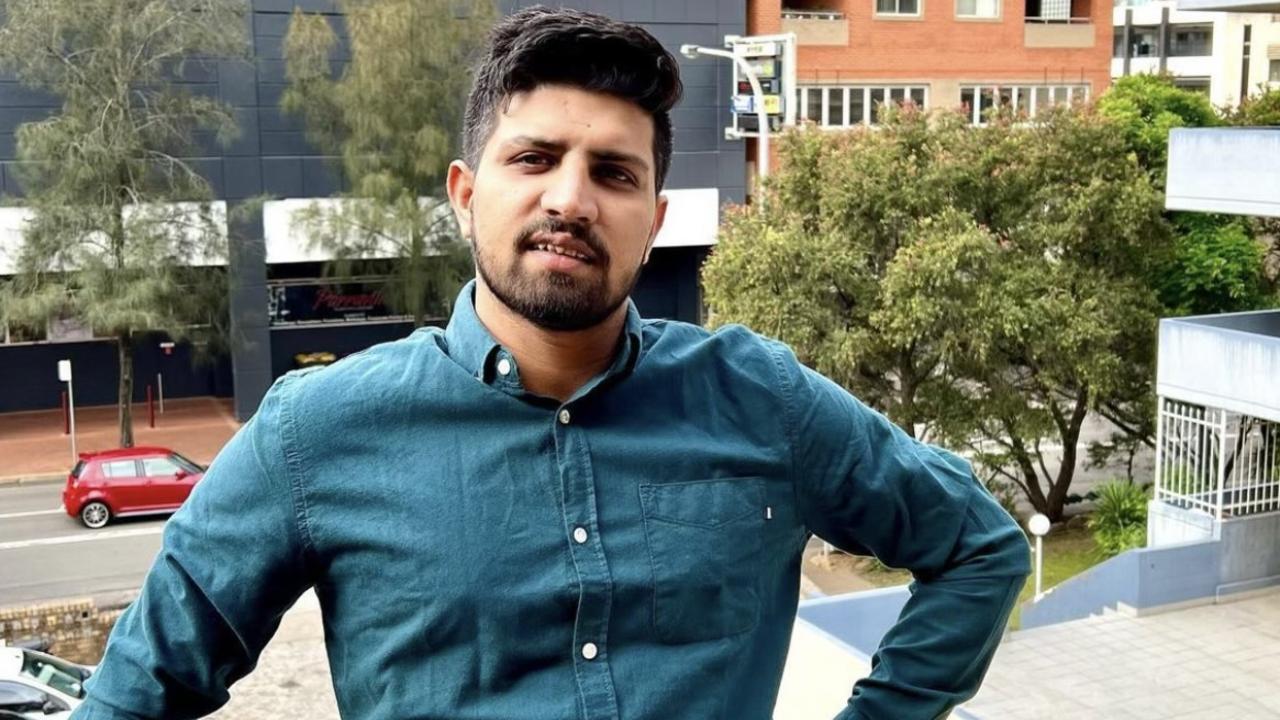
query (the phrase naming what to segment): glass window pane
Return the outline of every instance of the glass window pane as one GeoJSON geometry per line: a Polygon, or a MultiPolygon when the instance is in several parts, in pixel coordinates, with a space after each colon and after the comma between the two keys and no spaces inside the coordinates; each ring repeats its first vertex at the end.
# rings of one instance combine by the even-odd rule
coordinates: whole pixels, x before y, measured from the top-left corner
{"type": "Polygon", "coordinates": [[[851,125],[856,124],[863,124],[867,122],[865,113],[866,105],[866,87],[854,87],[850,89],[850,111],[849,122],[851,125]]]}
{"type": "Polygon", "coordinates": [[[880,108],[885,102],[885,88],[871,88],[870,93],[870,123],[874,125],[879,123],[879,118],[880,108]]]}
{"type": "Polygon", "coordinates": [[[844,113],[844,97],[845,93],[843,88],[828,88],[826,105],[827,109],[827,125],[832,126],[841,126],[845,124],[844,113]]]}
{"type": "Polygon", "coordinates": [[[1015,88],[1014,99],[1015,111],[1019,114],[1030,116],[1030,101],[1032,88],[1028,86],[1019,86],[1015,88]]]}
{"type": "Polygon", "coordinates": [[[918,11],[918,0],[898,0],[899,12],[903,14],[916,14],[918,11]]]}
{"type": "Polygon", "coordinates": [[[180,470],[177,465],[167,458],[145,458],[143,461],[143,474],[148,477],[157,476],[169,476],[174,475],[180,470]]]}
{"type": "Polygon", "coordinates": [[[977,7],[977,14],[979,17],[992,18],[998,17],[999,13],[999,0],[978,0],[977,7]]]}
{"type": "Polygon", "coordinates": [[[1274,82],[1280,82],[1280,59],[1272,59],[1269,63],[1269,81],[1274,82]]]}
{"type": "Polygon", "coordinates": [[[981,87],[979,91],[978,113],[979,123],[985,122],[988,114],[995,105],[995,93],[993,88],[989,87],[981,87]]]}
{"type": "Polygon", "coordinates": [[[103,464],[103,474],[107,477],[115,478],[136,476],[136,470],[134,461],[130,460],[108,462],[103,464]]]}
{"type": "Polygon", "coordinates": [[[807,111],[806,117],[813,122],[820,124],[822,119],[822,88],[808,88],[806,105],[807,111]]]}
{"type": "Polygon", "coordinates": [[[918,107],[922,109],[925,107],[925,88],[921,87],[914,87],[910,89],[909,93],[911,101],[918,107]]]}
{"type": "Polygon", "coordinates": [[[1069,87],[1055,87],[1053,90],[1053,99],[1055,103],[1068,103],[1070,100],[1069,91],[1069,87]]]}
{"type": "Polygon", "coordinates": [[[889,88],[889,99],[896,103],[901,103],[906,98],[906,89],[903,87],[896,87],[892,88],[889,88]]]}
{"type": "Polygon", "coordinates": [[[880,13],[896,13],[896,0],[877,0],[876,7],[876,11],[880,13]]]}
{"type": "Polygon", "coordinates": [[[976,113],[975,101],[976,97],[974,88],[965,87],[961,89],[961,103],[962,107],[969,117],[971,122],[975,121],[976,113]]]}
{"type": "Polygon", "coordinates": [[[1034,88],[1036,112],[1037,114],[1048,109],[1052,103],[1050,93],[1050,88],[1042,86],[1034,88]]]}
{"type": "Polygon", "coordinates": [[[977,0],[958,0],[957,7],[957,14],[961,16],[973,16],[977,15],[977,0]]]}

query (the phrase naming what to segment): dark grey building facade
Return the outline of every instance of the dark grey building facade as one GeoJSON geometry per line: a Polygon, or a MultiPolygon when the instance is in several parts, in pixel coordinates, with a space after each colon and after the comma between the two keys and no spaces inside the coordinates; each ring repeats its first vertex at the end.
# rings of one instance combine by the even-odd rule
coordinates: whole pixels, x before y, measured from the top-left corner
{"type": "MultiPolygon", "coordinates": [[[[189,71],[184,79],[197,91],[215,94],[233,107],[241,127],[240,137],[227,148],[204,142],[205,156],[193,160],[229,208],[264,194],[284,200],[325,198],[341,188],[329,160],[307,142],[301,118],[284,114],[278,105],[285,85],[282,43],[293,10],[338,14],[336,0],[252,0],[253,62],[222,62],[189,71]]],[[[185,349],[162,359],[158,342],[139,342],[134,361],[141,368],[163,367],[167,395],[234,394],[237,417],[247,419],[274,378],[291,368],[294,355],[322,350],[342,355],[407,334],[410,324],[398,321],[281,324],[269,309],[281,283],[296,285],[312,266],[274,263],[262,212],[235,221],[227,270],[231,278],[232,350],[230,356],[196,368],[185,360],[185,349]]],[[[745,189],[745,156],[743,142],[723,139],[729,122],[730,73],[727,64],[709,59],[686,60],[677,51],[684,42],[720,47],[726,34],[745,34],[746,3],[741,0],[580,0],[559,3],[642,24],[680,59],[686,91],[684,101],[674,110],[675,152],[666,188],[674,193],[692,191],[704,206],[709,196],[718,204],[743,201],[745,189]]],[[[58,406],[60,388],[51,362],[65,357],[94,371],[77,375],[77,399],[83,404],[114,403],[115,364],[108,340],[46,341],[0,344],[0,412],[58,406]]],[[[643,314],[698,322],[702,313],[697,272],[709,248],[705,237],[682,243],[682,227],[669,221],[663,236],[674,240],[656,247],[634,296],[643,314]]],[[[14,174],[14,132],[19,124],[44,117],[53,105],[51,99],[25,89],[9,78],[0,78],[0,192],[13,199],[22,196],[14,174]]],[[[504,13],[536,3],[519,0],[499,0],[504,13]]],[[[140,401],[146,385],[141,374],[137,384],[140,401]]],[[[4,259],[0,255],[0,276],[4,275],[4,259]]]]}

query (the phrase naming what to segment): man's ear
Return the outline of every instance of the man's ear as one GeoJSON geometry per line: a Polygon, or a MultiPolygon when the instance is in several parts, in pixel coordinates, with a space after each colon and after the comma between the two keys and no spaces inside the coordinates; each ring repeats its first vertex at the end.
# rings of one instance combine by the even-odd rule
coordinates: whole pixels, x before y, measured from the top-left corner
{"type": "Polygon", "coordinates": [[[470,240],[471,225],[471,208],[475,176],[473,171],[463,160],[454,160],[449,166],[447,174],[446,187],[448,198],[463,237],[470,240]]]}
{"type": "Polygon", "coordinates": [[[663,226],[668,205],[668,198],[664,195],[659,194],[657,198],[653,222],[651,228],[642,263],[647,265],[656,238],[663,226]]]}

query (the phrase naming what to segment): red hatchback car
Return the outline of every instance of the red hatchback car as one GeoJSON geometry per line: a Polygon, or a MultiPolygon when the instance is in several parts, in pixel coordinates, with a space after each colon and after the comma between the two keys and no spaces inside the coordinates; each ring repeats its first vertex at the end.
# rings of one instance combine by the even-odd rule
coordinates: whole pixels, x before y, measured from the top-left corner
{"type": "Polygon", "coordinates": [[[78,517],[86,527],[96,529],[104,527],[114,517],[173,512],[185,501],[194,486],[203,476],[204,468],[173,451],[159,447],[135,447],[131,448],[80,454],[80,459],[69,475],[62,496],[64,509],[71,517],[78,517]]]}

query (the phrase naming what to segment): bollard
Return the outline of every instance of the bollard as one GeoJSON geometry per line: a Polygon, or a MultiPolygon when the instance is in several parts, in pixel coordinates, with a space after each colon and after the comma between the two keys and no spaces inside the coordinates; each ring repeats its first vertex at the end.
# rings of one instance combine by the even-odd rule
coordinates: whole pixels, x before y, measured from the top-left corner
{"type": "Polygon", "coordinates": [[[64,435],[70,435],[70,417],[67,393],[64,389],[61,393],[61,404],[64,422],[64,435]]]}
{"type": "Polygon", "coordinates": [[[155,412],[152,386],[148,383],[146,390],[149,420],[149,428],[155,428],[155,412]]]}

